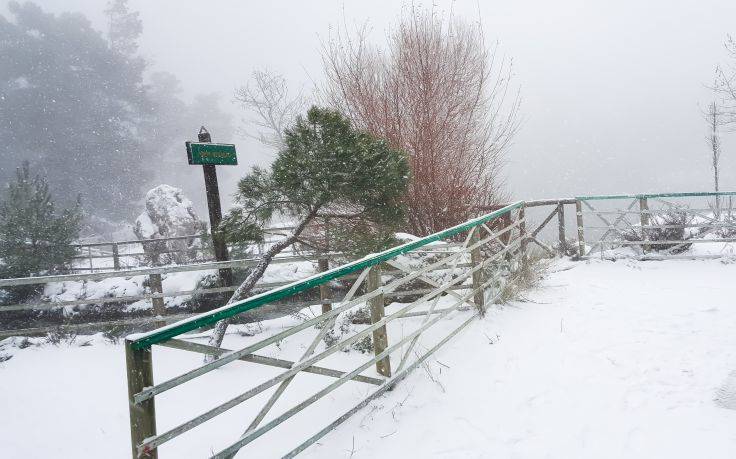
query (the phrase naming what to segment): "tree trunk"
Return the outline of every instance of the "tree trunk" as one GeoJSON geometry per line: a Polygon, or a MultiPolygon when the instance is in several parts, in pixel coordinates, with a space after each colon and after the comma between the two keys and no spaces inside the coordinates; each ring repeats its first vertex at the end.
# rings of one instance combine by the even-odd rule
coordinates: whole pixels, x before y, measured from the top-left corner
{"type": "MultiPolygon", "coordinates": [[[[317,212],[317,208],[308,214],[294,229],[292,233],[283,240],[276,243],[264,253],[259,263],[235,291],[229,300],[227,304],[232,304],[248,296],[250,292],[263,275],[270,263],[276,255],[294,243],[307,225],[314,217],[317,212]]],[[[211,346],[220,347],[224,338],[227,328],[230,322],[230,319],[224,319],[217,322],[208,343],[211,346]]],[[[215,355],[206,355],[204,359],[205,363],[215,359],[215,355]]]]}

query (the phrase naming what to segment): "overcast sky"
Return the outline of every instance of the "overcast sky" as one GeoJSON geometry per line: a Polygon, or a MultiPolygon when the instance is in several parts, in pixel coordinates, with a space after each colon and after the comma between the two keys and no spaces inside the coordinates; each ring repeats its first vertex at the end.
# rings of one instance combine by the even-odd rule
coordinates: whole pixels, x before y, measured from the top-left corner
{"type": "MultiPolygon", "coordinates": [[[[499,40],[502,53],[514,58],[515,82],[521,86],[523,126],[509,154],[507,172],[510,191],[516,198],[537,198],[581,194],[625,192],[706,190],[712,187],[703,109],[714,97],[706,87],[713,82],[715,65],[728,59],[722,44],[727,34],[736,34],[736,0],[666,1],[460,1],[435,1],[436,7],[472,21],[481,20],[489,41],[499,40]]],[[[368,21],[373,28],[373,39],[381,41],[400,15],[402,3],[390,1],[350,2],[328,1],[236,1],[132,0],[129,6],[141,12],[144,28],[141,49],[157,69],[177,74],[188,95],[215,91],[221,93],[227,108],[240,117],[231,101],[234,88],[247,81],[253,69],[265,67],[284,74],[295,88],[321,80],[320,42],[339,21],[358,24],[368,21]]],[[[71,10],[84,12],[100,29],[105,25],[103,0],[40,0],[44,9],[56,12],[71,10]]],[[[736,189],[736,142],[733,134],[724,135],[722,189],[736,189]]],[[[235,137],[242,163],[263,162],[267,157],[258,145],[235,137]]]]}

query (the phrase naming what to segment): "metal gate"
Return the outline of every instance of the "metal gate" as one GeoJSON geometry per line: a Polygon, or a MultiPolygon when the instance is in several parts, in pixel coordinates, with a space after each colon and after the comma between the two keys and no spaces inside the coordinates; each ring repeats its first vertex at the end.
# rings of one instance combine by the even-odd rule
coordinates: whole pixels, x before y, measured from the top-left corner
{"type": "Polygon", "coordinates": [[[265,391],[271,395],[243,428],[242,435],[212,455],[218,458],[231,457],[254,440],[275,428],[347,382],[357,382],[375,387],[372,392],[331,422],[289,448],[284,457],[294,456],[318,440],[358,410],[388,390],[485,311],[486,306],[493,301],[524,264],[527,239],[524,202],[518,202],[454,227],[305,279],[147,333],[129,336],[126,341],[126,351],[133,457],[157,457],[159,447],[265,391]],[[284,369],[278,375],[260,383],[254,382],[242,393],[160,433],[156,429],[155,397],[235,361],[252,365],[264,365],[284,369]],[[318,297],[313,303],[326,305],[320,315],[237,350],[217,348],[182,339],[182,335],[294,295],[304,295],[318,290],[331,292],[332,298],[318,297]],[[162,346],[213,356],[217,358],[167,380],[153,382],[153,346],[162,346]],[[309,373],[323,376],[325,386],[318,391],[274,415],[274,405],[291,386],[298,383],[298,373],[309,373]],[[257,353],[298,332],[314,335],[300,358],[295,360],[278,359],[257,353]],[[349,368],[332,368],[323,363],[328,357],[370,336],[373,354],[349,368]],[[367,323],[332,342],[325,339],[344,316],[361,308],[370,313],[367,323]],[[428,337],[426,332],[451,316],[457,321],[449,332],[428,337]],[[388,335],[387,325],[402,320],[402,334],[388,335]],[[392,297],[410,298],[409,303],[393,303],[385,299],[392,297]]]}

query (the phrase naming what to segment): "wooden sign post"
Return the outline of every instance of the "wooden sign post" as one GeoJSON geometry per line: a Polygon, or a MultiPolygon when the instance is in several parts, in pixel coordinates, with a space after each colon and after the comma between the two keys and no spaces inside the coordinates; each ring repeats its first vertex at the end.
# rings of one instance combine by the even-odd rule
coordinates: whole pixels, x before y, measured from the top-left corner
{"type": "MultiPolygon", "coordinates": [[[[211,233],[213,242],[215,257],[217,261],[225,261],[229,259],[227,247],[221,233],[217,230],[222,220],[222,214],[216,169],[216,165],[237,165],[237,159],[234,145],[212,143],[210,134],[203,125],[198,134],[198,142],[186,142],[189,165],[202,165],[204,173],[205,184],[209,215],[211,233]]],[[[224,268],[219,270],[221,286],[229,286],[233,284],[232,272],[231,268],[224,268]]]]}

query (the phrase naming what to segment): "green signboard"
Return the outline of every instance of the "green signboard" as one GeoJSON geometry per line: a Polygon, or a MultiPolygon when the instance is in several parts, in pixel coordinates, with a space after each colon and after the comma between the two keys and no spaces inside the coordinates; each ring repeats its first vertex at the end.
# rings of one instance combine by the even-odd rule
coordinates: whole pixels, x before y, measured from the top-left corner
{"type": "Polygon", "coordinates": [[[237,165],[237,161],[235,145],[231,144],[191,142],[186,142],[188,161],[190,165],[237,165]]]}

